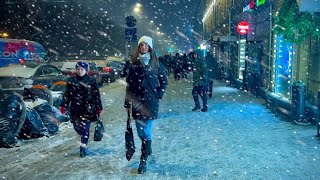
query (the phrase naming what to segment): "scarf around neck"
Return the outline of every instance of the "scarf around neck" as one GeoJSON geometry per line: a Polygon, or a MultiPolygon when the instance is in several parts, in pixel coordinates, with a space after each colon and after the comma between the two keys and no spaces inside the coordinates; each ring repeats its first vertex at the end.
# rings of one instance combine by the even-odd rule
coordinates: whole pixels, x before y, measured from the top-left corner
{"type": "Polygon", "coordinates": [[[149,64],[150,60],[150,53],[148,52],[144,54],[139,54],[139,58],[141,62],[144,67],[149,64]]]}

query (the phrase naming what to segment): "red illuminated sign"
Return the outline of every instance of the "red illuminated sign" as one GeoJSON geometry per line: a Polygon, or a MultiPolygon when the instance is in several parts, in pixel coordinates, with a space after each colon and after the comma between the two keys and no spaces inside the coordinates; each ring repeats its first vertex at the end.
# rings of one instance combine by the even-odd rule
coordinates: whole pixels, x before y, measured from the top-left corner
{"type": "Polygon", "coordinates": [[[239,22],[236,28],[237,28],[237,32],[242,35],[244,35],[248,33],[250,28],[250,27],[248,22],[242,21],[243,22],[239,22]]]}

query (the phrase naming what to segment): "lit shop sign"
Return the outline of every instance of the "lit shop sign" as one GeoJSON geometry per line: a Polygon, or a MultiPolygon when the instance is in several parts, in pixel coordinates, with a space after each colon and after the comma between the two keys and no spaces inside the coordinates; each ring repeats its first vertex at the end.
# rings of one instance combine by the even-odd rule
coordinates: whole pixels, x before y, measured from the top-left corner
{"type": "Polygon", "coordinates": [[[242,35],[244,35],[248,33],[250,28],[250,27],[248,22],[242,21],[243,22],[239,22],[236,28],[237,28],[237,32],[242,35]]]}

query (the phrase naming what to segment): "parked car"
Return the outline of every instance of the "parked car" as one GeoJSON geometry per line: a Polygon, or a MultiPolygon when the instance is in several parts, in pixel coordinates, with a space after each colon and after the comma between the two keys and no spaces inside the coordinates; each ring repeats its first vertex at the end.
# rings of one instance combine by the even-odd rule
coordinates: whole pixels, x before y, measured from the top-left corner
{"type": "MultiPolygon", "coordinates": [[[[99,70],[98,66],[93,62],[88,62],[89,66],[88,75],[95,78],[98,85],[99,86],[101,87],[102,86],[104,82],[103,79],[103,75],[99,70]]],[[[74,76],[76,75],[76,69],[75,69],[77,61],[74,61],[70,62],[66,62],[62,65],[61,70],[67,77],[74,76]]]]}
{"type": "Polygon", "coordinates": [[[111,61],[107,62],[107,67],[109,67],[114,70],[115,74],[115,78],[117,79],[118,78],[124,77],[123,71],[125,64],[125,62],[119,61],[111,61]]]}
{"type": "Polygon", "coordinates": [[[16,64],[10,64],[12,65],[5,66],[0,68],[0,84],[3,89],[21,88],[30,86],[35,85],[42,85],[49,89],[56,83],[65,82],[67,78],[60,69],[55,66],[47,64],[39,64],[41,65],[35,64],[22,65],[16,64]]]}
{"type": "Polygon", "coordinates": [[[103,80],[105,83],[114,82],[116,78],[115,79],[115,74],[114,70],[110,67],[106,67],[106,65],[102,65],[98,66],[99,71],[103,74],[103,80]]]}
{"type": "Polygon", "coordinates": [[[99,70],[102,72],[104,81],[107,82],[113,82],[117,79],[124,77],[123,69],[124,67],[124,63],[119,61],[110,61],[108,62],[107,62],[106,66],[100,65],[99,70]]]}

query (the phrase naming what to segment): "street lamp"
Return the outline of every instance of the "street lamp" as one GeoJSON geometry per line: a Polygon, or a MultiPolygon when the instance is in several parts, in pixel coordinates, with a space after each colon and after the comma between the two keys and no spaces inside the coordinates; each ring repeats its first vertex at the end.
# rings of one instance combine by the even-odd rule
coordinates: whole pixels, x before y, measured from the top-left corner
{"type": "Polygon", "coordinates": [[[5,38],[9,37],[9,34],[5,32],[1,33],[0,32],[0,37],[5,38]]]}
{"type": "Polygon", "coordinates": [[[141,9],[142,5],[139,3],[137,3],[134,8],[134,12],[141,18],[139,15],[141,14],[142,10],[141,9]]]}

